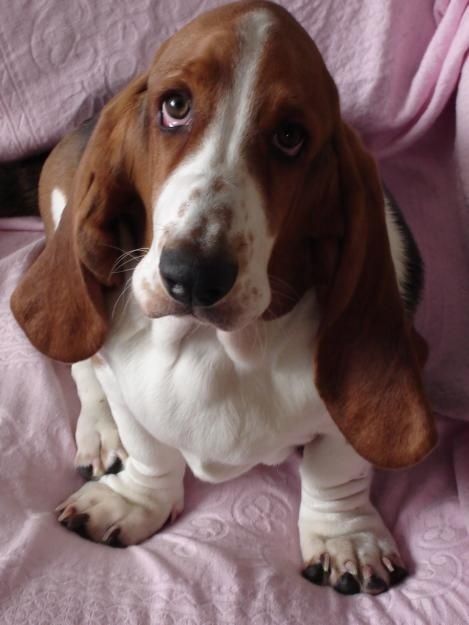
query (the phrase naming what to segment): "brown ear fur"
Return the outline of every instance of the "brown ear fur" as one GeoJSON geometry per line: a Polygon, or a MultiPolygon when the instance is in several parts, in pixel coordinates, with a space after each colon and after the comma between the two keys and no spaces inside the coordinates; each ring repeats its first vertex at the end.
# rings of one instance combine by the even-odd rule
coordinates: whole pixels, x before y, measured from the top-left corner
{"type": "Polygon", "coordinates": [[[14,292],[11,301],[12,313],[34,346],[49,357],[66,362],[75,362],[93,355],[103,344],[108,327],[103,298],[103,288],[111,286],[117,282],[112,273],[113,264],[119,255],[116,218],[136,204],[133,160],[141,154],[134,144],[130,150],[128,144],[138,136],[138,100],[146,85],[146,77],[139,77],[105,107],[84,151],[74,178],[70,196],[57,229],[47,240],[45,249],[29,269],[14,292]]]}
{"type": "Polygon", "coordinates": [[[342,123],[335,138],[340,184],[342,217],[345,223],[345,233],[337,259],[334,278],[323,300],[323,314],[318,339],[316,357],[316,384],[330,414],[346,438],[359,454],[377,466],[395,468],[415,463],[428,453],[436,443],[436,434],[432,415],[424,397],[418,359],[418,351],[411,319],[407,316],[399,293],[386,230],[382,189],[373,159],[365,152],[357,136],[342,123]]]}

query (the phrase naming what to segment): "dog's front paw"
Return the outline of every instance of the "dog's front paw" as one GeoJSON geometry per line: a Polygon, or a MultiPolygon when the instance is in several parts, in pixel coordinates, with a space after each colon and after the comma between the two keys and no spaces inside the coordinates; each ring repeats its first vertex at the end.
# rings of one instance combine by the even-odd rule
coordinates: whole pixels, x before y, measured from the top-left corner
{"type": "Polygon", "coordinates": [[[173,517],[179,510],[177,504],[162,498],[144,497],[139,492],[138,501],[132,501],[128,498],[123,496],[101,481],[87,483],[65,501],[56,508],[59,522],[67,528],[93,541],[117,547],[123,547],[140,543],[154,534],[165,524],[169,517],[173,517]]]}
{"type": "Polygon", "coordinates": [[[407,574],[395,544],[385,527],[329,537],[316,534],[307,522],[300,522],[301,545],[304,564],[303,577],[315,584],[332,586],[338,593],[351,595],[361,592],[375,595],[384,592],[404,579],[407,574]]]}
{"type": "Polygon", "coordinates": [[[107,405],[100,403],[95,408],[95,412],[87,412],[82,410],[78,420],[76,437],[77,443],[77,451],[75,459],[75,466],[82,477],[88,480],[93,479],[98,479],[106,473],[116,473],[121,470],[127,458],[127,454],[122,444],[113,418],[107,405]]]}

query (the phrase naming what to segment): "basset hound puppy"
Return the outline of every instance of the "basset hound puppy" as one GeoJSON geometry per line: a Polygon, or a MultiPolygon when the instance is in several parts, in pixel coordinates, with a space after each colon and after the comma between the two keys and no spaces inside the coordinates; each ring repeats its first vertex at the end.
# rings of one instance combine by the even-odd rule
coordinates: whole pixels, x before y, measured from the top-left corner
{"type": "Polygon", "coordinates": [[[39,188],[41,210],[47,230],[47,245],[18,285],[12,299],[13,314],[33,344],[51,358],[70,363],[82,405],[77,430],[77,465],[93,478],[57,508],[60,522],[97,542],[125,546],[144,541],[183,510],[185,464],[201,479],[217,483],[240,475],[259,463],[278,465],[297,447],[303,447],[299,528],[304,577],[316,584],[331,585],[341,593],[380,593],[403,578],[406,571],[395,543],[369,499],[371,466],[398,468],[414,464],[436,444],[435,426],[422,387],[420,368],[426,355],[424,346],[411,321],[420,290],[419,256],[414,241],[393,203],[385,198],[374,161],[341,116],[337,90],[312,39],[286,10],[268,1],[230,3],[197,18],[161,45],[150,68],[111,100],[98,117],[62,140],[44,165],[39,188]],[[124,470],[108,473],[119,457],[124,470]]]}

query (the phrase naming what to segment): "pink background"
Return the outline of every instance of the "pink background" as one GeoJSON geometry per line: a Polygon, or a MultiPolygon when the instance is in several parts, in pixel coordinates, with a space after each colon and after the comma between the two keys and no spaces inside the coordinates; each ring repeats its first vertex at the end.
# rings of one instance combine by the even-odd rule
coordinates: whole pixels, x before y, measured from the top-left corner
{"type": "MultiPolygon", "coordinates": [[[[380,597],[341,597],[329,590],[313,587],[299,577],[300,561],[296,525],[298,502],[297,457],[278,468],[260,468],[225,485],[211,486],[188,477],[188,499],[184,515],[172,526],[142,545],[122,551],[95,545],[66,532],[55,521],[51,509],[81,483],[73,470],[73,428],[78,404],[67,367],[50,362],[33,350],[9,314],[8,298],[20,274],[38,251],[39,224],[35,219],[0,220],[0,622],[10,625],[150,625],[305,625],[378,623],[382,625],[467,625],[469,621],[469,461],[469,330],[469,250],[466,242],[469,228],[469,8],[467,0],[347,0],[293,0],[281,3],[293,12],[315,39],[340,88],[344,115],[359,131],[380,162],[383,177],[400,204],[419,243],[427,268],[425,295],[417,317],[418,328],[430,343],[431,355],[424,379],[442,431],[440,448],[419,467],[396,473],[378,473],[372,493],[412,567],[413,576],[403,585],[380,597]]],[[[89,116],[138,70],[145,67],[159,43],[195,14],[222,2],[187,0],[112,0],[64,2],[60,0],[0,0],[0,161],[18,157],[52,144],[67,130],[89,116]]]]}

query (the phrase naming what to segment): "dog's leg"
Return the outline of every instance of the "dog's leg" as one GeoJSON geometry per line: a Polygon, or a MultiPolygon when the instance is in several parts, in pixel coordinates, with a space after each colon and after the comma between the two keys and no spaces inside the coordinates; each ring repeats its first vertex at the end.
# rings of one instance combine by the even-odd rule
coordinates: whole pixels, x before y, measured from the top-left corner
{"type": "Polygon", "coordinates": [[[304,564],[303,576],[311,582],[321,585],[330,585],[343,594],[354,594],[361,591],[371,594],[379,594],[403,579],[406,575],[396,544],[369,499],[369,488],[371,476],[371,466],[355,452],[338,432],[337,436],[321,436],[306,446],[300,471],[302,491],[299,519],[300,542],[304,564]]]}
{"type": "Polygon", "coordinates": [[[126,452],[122,445],[110,408],[102,388],[95,374],[92,358],[72,365],[71,370],[74,379],[81,404],[80,412],[76,429],[76,437],[77,451],[75,459],[75,465],[82,476],[86,479],[98,478],[105,473],[120,471],[127,456],[126,452]]]}
{"type": "Polygon", "coordinates": [[[69,529],[95,541],[115,546],[125,546],[139,543],[154,534],[169,520],[174,520],[183,508],[183,481],[185,462],[180,452],[157,441],[137,422],[120,395],[118,387],[113,385],[113,395],[107,394],[109,404],[117,424],[122,442],[128,454],[124,469],[117,474],[104,475],[99,480],[88,482],[58,507],[59,521],[69,529]]]}

